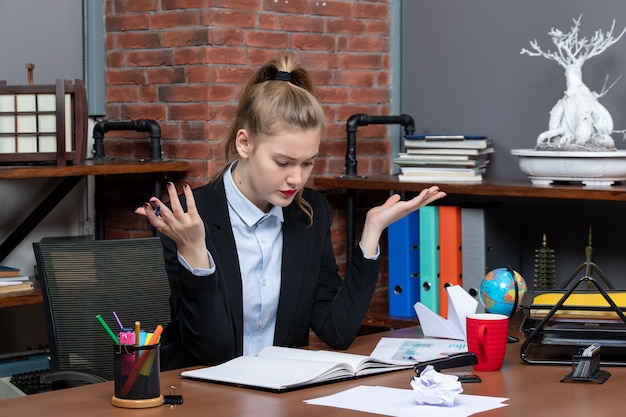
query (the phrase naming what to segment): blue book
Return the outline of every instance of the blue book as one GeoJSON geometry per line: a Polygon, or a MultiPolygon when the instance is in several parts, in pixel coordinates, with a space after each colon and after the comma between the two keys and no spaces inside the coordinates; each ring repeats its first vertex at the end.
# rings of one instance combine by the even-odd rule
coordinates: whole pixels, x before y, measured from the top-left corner
{"type": "Polygon", "coordinates": [[[440,291],[439,288],[439,268],[440,264],[439,249],[439,207],[435,206],[426,206],[418,209],[419,217],[420,275],[420,302],[435,313],[439,314],[440,291]]]}
{"type": "Polygon", "coordinates": [[[4,265],[0,265],[0,277],[13,277],[20,276],[21,269],[17,268],[4,265]]]}
{"type": "Polygon", "coordinates": [[[416,314],[413,305],[419,301],[420,290],[419,267],[419,212],[415,211],[390,225],[387,230],[388,236],[388,257],[389,311],[390,316],[414,318],[416,314]]]}

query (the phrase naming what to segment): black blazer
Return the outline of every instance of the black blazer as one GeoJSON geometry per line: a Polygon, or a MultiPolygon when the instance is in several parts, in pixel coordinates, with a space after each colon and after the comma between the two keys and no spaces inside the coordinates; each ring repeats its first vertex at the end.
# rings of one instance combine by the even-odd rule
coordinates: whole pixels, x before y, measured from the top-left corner
{"type": "MultiPolygon", "coordinates": [[[[309,327],[326,343],[334,349],[345,349],[351,344],[357,334],[374,292],[379,270],[379,262],[363,258],[361,250],[356,250],[344,280],[339,276],[331,240],[331,211],[327,200],[321,193],[305,188],[304,197],[313,208],[314,220],[310,226],[308,218],[295,203],[283,209],[284,216],[281,284],[274,339],[274,345],[295,347],[308,345],[309,327]]],[[[172,320],[166,327],[162,338],[161,365],[163,370],[195,365],[213,365],[243,354],[243,317],[241,276],[236,248],[227,206],[223,180],[219,179],[193,191],[198,211],[206,226],[206,243],[216,265],[216,273],[207,277],[195,277],[177,261],[175,242],[162,235],[166,265],[170,281],[171,292],[170,301],[172,320]]],[[[181,203],[185,207],[184,195],[180,195],[181,203]]]]}

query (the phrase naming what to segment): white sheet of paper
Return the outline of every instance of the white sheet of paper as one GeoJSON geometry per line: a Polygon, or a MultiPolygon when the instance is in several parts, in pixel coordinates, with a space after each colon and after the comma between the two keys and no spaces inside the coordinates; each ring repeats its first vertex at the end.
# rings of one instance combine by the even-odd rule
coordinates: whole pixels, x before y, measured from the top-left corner
{"type": "Polygon", "coordinates": [[[414,399],[413,390],[374,386],[359,386],[354,388],[328,396],[304,401],[309,404],[335,407],[396,417],[434,416],[441,417],[464,417],[489,410],[509,406],[502,403],[509,398],[470,395],[460,394],[456,399],[453,407],[437,405],[419,405],[414,399]]]}
{"type": "Polygon", "coordinates": [[[0,286],[6,287],[11,286],[23,284],[23,283],[29,281],[27,280],[5,280],[7,281],[2,280],[1,282],[0,280],[0,286]]]}
{"type": "Polygon", "coordinates": [[[382,337],[370,355],[372,357],[384,360],[403,360],[412,363],[425,361],[449,356],[456,353],[467,352],[467,343],[463,341],[448,339],[422,338],[394,338],[382,337]]]}
{"type": "Polygon", "coordinates": [[[414,306],[423,334],[427,337],[436,337],[462,340],[466,340],[466,317],[476,312],[478,302],[459,285],[455,285],[447,288],[448,296],[448,320],[435,313],[419,301],[414,306]]]}

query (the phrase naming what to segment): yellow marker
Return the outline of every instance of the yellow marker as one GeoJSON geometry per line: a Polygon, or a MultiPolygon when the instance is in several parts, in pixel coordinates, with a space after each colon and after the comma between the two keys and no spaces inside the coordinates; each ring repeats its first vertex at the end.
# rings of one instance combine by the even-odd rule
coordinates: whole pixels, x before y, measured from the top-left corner
{"type": "Polygon", "coordinates": [[[135,321],[135,345],[138,346],[140,345],[140,339],[141,335],[140,328],[140,323],[139,321],[135,321]]]}

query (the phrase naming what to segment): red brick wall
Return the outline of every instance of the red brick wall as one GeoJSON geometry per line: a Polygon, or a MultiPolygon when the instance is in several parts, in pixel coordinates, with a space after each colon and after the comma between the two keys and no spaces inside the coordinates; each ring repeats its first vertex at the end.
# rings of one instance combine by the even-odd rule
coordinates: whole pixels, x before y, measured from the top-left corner
{"type": "MultiPolygon", "coordinates": [[[[223,162],[223,139],[233,116],[240,91],[255,69],[271,57],[284,52],[293,53],[311,72],[317,87],[317,94],[327,114],[328,134],[321,147],[321,155],[316,162],[314,174],[338,174],[344,171],[346,147],[345,121],[353,114],[388,115],[390,110],[390,0],[369,1],[244,0],[107,0],[105,4],[106,58],[106,120],[155,119],[161,124],[164,158],[190,161],[191,169],[185,178],[171,177],[178,185],[184,180],[194,186],[205,183],[223,162]]],[[[151,233],[143,219],[133,213],[134,208],[148,199],[151,193],[150,176],[140,176],[132,181],[127,178],[107,177],[107,238],[147,235],[151,233]]],[[[388,126],[367,126],[358,129],[359,173],[366,174],[390,172],[388,126]]],[[[109,132],[105,144],[106,157],[142,158],[149,155],[145,134],[109,132]]],[[[338,261],[343,262],[345,251],[345,219],[343,209],[344,197],[338,193],[328,193],[335,210],[334,236],[338,261]]]]}

